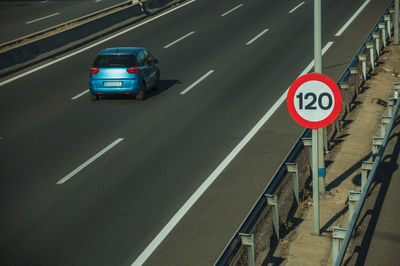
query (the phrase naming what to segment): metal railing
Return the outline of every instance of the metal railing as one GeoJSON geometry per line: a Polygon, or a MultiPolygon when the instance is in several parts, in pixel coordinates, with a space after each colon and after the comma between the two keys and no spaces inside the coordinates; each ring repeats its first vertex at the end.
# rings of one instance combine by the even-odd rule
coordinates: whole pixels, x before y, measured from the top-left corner
{"type": "MultiPolygon", "coordinates": [[[[337,83],[342,91],[345,109],[342,118],[350,111],[350,104],[353,98],[358,96],[359,90],[363,85],[367,79],[367,74],[375,68],[376,59],[387,44],[387,40],[391,37],[392,27],[390,14],[394,13],[393,9],[394,3],[392,1],[371,31],[368,36],[339,79],[337,83]],[[349,78],[353,77],[354,94],[350,96],[350,89],[349,78]],[[359,79],[361,79],[361,83],[359,85],[359,79]]],[[[303,150],[304,147],[303,140],[311,137],[311,130],[306,128],[280,166],[253,207],[227,245],[217,260],[214,265],[228,265],[234,260],[242,245],[249,247],[248,254],[249,254],[248,261],[249,265],[254,265],[254,236],[250,234],[257,222],[268,205],[268,195],[273,195],[278,189],[283,182],[288,171],[287,165],[293,162],[303,150]]],[[[354,211],[354,215],[350,222],[349,227],[345,236],[335,265],[339,265],[342,261],[353,230],[361,209],[367,191],[374,175],[384,149],[384,143],[380,148],[373,165],[368,180],[365,185],[358,204],[354,211]]],[[[395,115],[393,115],[384,139],[385,145],[393,124],[395,115]]],[[[339,236],[343,235],[341,229],[336,227],[334,231],[334,235],[339,236]]],[[[340,130],[340,121],[338,117],[335,123],[335,130],[340,130]]],[[[396,103],[395,114],[397,114],[400,100],[396,103]]],[[[279,239],[279,229],[274,228],[279,239]]]]}

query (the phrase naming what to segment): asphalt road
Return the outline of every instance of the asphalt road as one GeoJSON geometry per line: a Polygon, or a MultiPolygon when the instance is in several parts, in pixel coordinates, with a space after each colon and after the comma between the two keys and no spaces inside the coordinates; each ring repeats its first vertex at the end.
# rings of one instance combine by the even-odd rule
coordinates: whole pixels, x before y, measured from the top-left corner
{"type": "MultiPolygon", "coordinates": [[[[1,86],[0,121],[0,257],[3,265],[128,265],[134,262],[168,222],[178,222],[173,216],[197,190],[219,168],[222,172],[177,225],[148,259],[150,265],[208,265],[214,262],[302,131],[290,118],[283,103],[251,140],[248,133],[278,100],[294,80],[313,59],[313,2],[306,2],[290,13],[302,1],[251,1],[241,2],[204,0],[192,2],[168,14],[73,56],[1,86]],[[116,46],[145,46],[159,59],[161,71],[161,89],[142,102],[129,98],[114,97],[91,103],[87,94],[88,72],[95,55],[103,48],[116,46]],[[245,137],[251,141],[236,156],[235,148],[245,137]],[[202,77],[201,81],[185,94],[180,94],[202,77]],[[165,49],[169,44],[192,32],[189,36],[165,49]],[[72,176],[64,184],[56,184],[65,176],[72,176]],[[232,163],[223,164],[230,153],[232,163]],[[87,166],[73,172],[86,162],[87,166]]],[[[372,1],[342,36],[333,37],[364,2],[360,1],[331,0],[323,3],[323,47],[330,41],[335,41],[324,57],[324,71],[336,79],[344,68],[386,6],[389,1],[372,1]]]]}
{"type": "Polygon", "coordinates": [[[2,25],[0,28],[0,44],[17,39],[22,37],[80,17],[126,1],[122,0],[48,0],[24,1],[6,0],[4,1],[0,1],[0,24],[2,25]]]}

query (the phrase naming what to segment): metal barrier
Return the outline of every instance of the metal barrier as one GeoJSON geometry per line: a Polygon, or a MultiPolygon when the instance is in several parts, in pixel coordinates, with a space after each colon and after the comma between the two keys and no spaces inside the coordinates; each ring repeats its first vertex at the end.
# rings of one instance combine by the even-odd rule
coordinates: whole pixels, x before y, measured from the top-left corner
{"type": "MultiPolygon", "coordinates": [[[[333,252],[332,256],[333,260],[335,266],[340,266],[344,258],[349,242],[355,228],[356,223],[359,217],[371,184],[375,176],[377,169],[382,158],[383,153],[386,147],[386,144],[390,135],[392,127],[395,122],[398,111],[400,105],[400,101],[396,97],[396,103],[393,114],[392,113],[390,122],[386,131],[383,139],[380,143],[378,151],[376,155],[365,184],[362,186],[361,193],[359,196],[358,204],[356,206],[353,214],[350,219],[349,226],[346,230],[345,236],[343,237],[343,241],[338,254],[333,252]]],[[[337,242],[333,244],[332,250],[338,250],[339,242],[338,240],[337,242]]],[[[337,237],[333,236],[333,240],[337,237]]]]}
{"type": "MultiPolygon", "coordinates": [[[[350,105],[353,98],[358,96],[359,90],[363,85],[367,79],[368,73],[375,68],[376,59],[387,44],[387,39],[391,37],[391,33],[392,27],[390,14],[394,13],[393,11],[394,1],[392,1],[372,30],[337,82],[342,91],[345,109],[343,116],[351,110],[350,105]],[[353,95],[350,95],[349,79],[353,78],[354,91],[353,95]],[[362,81],[359,85],[359,77],[362,81]]],[[[266,188],[234,235],[229,242],[214,265],[228,265],[233,261],[239,250],[242,245],[250,246],[248,255],[250,264],[254,262],[254,244],[243,244],[243,235],[254,240],[254,236],[251,232],[259,218],[268,205],[268,196],[274,195],[283,181],[288,171],[287,164],[291,164],[299,155],[302,151],[304,147],[311,145],[307,141],[311,136],[311,130],[306,128],[268,184],[266,188]]],[[[349,225],[348,229],[334,227],[333,236],[338,245],[341,238],[343,241],[340,251],[337,245],[333,246],[333,252],[340,253],[334,265],[340,265],[342,261],[361,209],[369,187],[375,174],[376,169],[381,158],[384,148],[392,127],[395,115],[393,115],[383,140],[378,140],[381,144],[368,178],[360,196],[357,192],[351,193],[352,207],[354,207],[354,202],[358,200],[358,203],[355,209],[349,225]]],[[[335,123],[335,130],[339,130],[340,126],[339,117],[335,123]]],[[[399,101],[398,100],[394,112],[396,115],[399,108],[399,101]]],[[[275,230],[276,232],[277,222],[273,218],[275,230]]],[[[277,209],[273,213],[276,217],[278,213],[277,209]]],[[[395,89],[395,97],[397,98],[397,92],[395,89]]],[[[388,121],[385,120],[386,125],[388,121]]]]}
{"type": "Polygon", "coordinates": [[[275,193],[284,179],[288,171],[286,164],[294,161],[303,149],[304,145],[302,139],[311,137],[311,129],[307,129],[303,131],[301,136],[294,145],[291,150],[266,187],[266,188],[241,225],[229,242],[224,251],[220,256],[215,264],[216,265],[226,265],[230,263],[234,258],[239,249],[242,245],[241,234],[249,234],[264,210],[268,205],[268,201],[265,195],[271,195],[275,193]]]}

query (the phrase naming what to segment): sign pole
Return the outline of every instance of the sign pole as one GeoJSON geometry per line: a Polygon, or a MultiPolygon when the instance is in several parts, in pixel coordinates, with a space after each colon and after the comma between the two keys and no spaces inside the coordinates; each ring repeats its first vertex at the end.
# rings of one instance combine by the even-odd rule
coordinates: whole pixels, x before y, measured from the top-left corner
{"type": "MultiPolygon", "coordinates": [[[[319,192],[320,188],[318,174],[321,163],[321,159],[319,155],[320,154],[319,150],[322,146],[323,149],[322,134],[322,129],[312,129],[312,161],[313,198],[313,208],[314,230],[314,234],[319,235],[320,233],[320,226],[319,203],[319,192]]],[[[317,73],[322,73],[322,65],[321,30],[321,0],[314,0],[314,71],[317,73]]]]}

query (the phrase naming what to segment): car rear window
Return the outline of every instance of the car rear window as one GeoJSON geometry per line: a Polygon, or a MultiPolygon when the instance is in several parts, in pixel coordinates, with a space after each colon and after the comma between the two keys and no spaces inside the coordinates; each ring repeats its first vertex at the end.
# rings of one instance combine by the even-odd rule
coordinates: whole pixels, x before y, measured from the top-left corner
{"type": "Polygon", "coordinates": [[[103,68],[108,68],[125,67],[136,66],[136,57],[133,55],[98,55],[93,64],[94,67],[103,68]]]}

